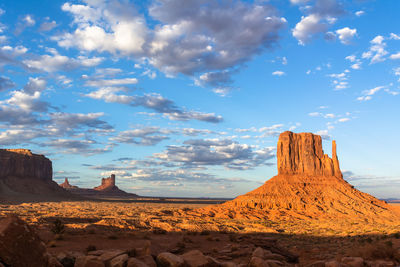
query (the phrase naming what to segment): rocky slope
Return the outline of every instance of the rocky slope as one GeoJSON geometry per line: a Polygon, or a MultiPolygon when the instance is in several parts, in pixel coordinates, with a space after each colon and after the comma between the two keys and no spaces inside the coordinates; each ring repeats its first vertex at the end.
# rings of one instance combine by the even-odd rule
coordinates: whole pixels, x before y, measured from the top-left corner
{"type": "Polygon", "coordinates": [[[390,222],[399,222],[400,217],[386,202],[379,200],[368,194],[359,191],[343,179],[336,152],[336,144],[333,140],[332,149],[332,158],[323,152],[321,137],[310,133],[293,133],[288,131],[281,134],[278,141],[277,158],[278,175],[265,182],[262,186],[233,200],[218,206],[214,206],[204,210],[216,216],[241,217],[248,217],[254,214],[276,220],[287,218],[310,219],[337,219],[341,218],[354,221],[365,222],[372,221],[385,223],[390,222]]]}

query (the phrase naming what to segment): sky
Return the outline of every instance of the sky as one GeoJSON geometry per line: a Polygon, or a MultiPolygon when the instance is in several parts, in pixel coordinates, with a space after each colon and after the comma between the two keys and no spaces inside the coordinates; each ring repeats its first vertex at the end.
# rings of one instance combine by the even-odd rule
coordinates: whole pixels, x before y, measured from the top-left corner
{"type": "Polygon", "coordinates": [[[26,148],[52,159],[55,181],[60,183],[67,177],[71,184],[89,188],[100,185],[100,178],[116,173],[117,185],[123,190],[145,196],[186,197],[234,197],[254,189],[276,174],[276,143],[282,131],[311,132],[322,136],[325,154],[331,155],[331,140],[336,140],[339,160],[345,179],[361,190],[381,198],[400,198],[400,164],[399,160],[400,70],[400,1],[356,0],[352,1],[328,0],[213,1],[193,0],[108,1],[102,0],[67,1],[50,0],[32,1],[2,0],[0,4],[0,147],[5,148],[26,148]]]}

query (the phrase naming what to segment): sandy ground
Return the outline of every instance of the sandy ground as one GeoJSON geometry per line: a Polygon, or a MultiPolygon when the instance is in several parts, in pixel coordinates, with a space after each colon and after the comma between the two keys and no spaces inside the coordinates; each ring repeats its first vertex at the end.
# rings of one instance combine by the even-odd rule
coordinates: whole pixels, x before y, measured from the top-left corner
{"type": "MultiPolygon", "coordinates": [[[[301,265],[318,260],[327,260],[341,257],[347,255],[369,257],[376,257],[375,249],[390,254],[399,253],[400,243],[400,221],[398,226],[354,225],[347,223],[320,220],[320,223],[303,221],[292,222],[284,221],[268,221],[261,218],[256,218],[249,220],[214,218],[203,216],[197,212],[198,208],[204,207],[208,204],[178,203],[139,203],[82,201],[80,202],[59,202],[25,203],[17,205],[0,205],[0,217],[6,216],[11,213],[16,214],[33,226],[38,232],[47,245],[50,252],[54,254],[64,251],[84,251],[91,247],[98,249],[130,249],[143,246],[150,241],[153,255],[163,251],[171,251],[177,253],[182,253],[194,249],[198,249],[209,255],[221,260],[227,260],[247,264],[250,256],[255,247],[256,241],[261,237],[276,239],[280,247],[300,256],[301,265]],[[65,232],[57,235],[52,232],[56,218],[60,220],[65,226],[65,232]]],[[[400,203],[394,206],[400,211],[400,203]]]]}

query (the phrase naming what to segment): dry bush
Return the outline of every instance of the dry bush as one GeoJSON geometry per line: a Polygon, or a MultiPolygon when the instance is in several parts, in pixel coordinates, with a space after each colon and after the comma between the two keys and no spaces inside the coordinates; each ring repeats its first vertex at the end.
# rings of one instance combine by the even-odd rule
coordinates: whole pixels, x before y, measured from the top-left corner
{"type": "Polygon", "coordinates": [[[375,260],[376,259],[389,259],[393,260],[400,261],[400,253],[396,250],[398,249],[393,248],[392,243],[391,241],[387,241],[383,243],[367,244],[361,247],[360,247],[352,252],[352,255],[361,257],[365,259],[375,260]]]}

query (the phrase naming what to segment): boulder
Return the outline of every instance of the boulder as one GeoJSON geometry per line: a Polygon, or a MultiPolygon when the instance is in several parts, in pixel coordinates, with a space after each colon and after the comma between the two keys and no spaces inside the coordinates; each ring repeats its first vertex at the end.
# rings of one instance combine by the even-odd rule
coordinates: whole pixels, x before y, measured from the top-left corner
{"type": "Polygon", "coordinates": [[[22,267],[27,266],[47,266],[48,264],[49,256],[46,251],[46,248],[44,244],[30,226],[16,216],[10,216],[0,221],[0,258],[5,265],[10,266],[17,266],[22,267]]]}
{"type": "Polygon", "coordinates": [[[202,252],[198,250],[193,250],[181,255],[181,256],[185,262],[189,267],[200,267],[207,266],[209,262],[202,252]]]}
{"type": "Polygon", "coordinates": [[[167,252],[161,252],[157,257],[157,265],[161,267],[181,267],[185,266],[185,261],[180,257],[171,253],[167,252]]]}
{"type": "Polygon", "coordinates": [[[120,255],[116,257],[111,260],[109,266],[112,267],[124,267],[127,262],[127,261],[129,257],[127,254],[123,254],[121,255],[120,255]]]}
{"type": "Polygon", "coordinates": [[[125,267],[149,267],[149,265],[148,265],[142,261],[138,259],[134,258],[129,258],[127,262],[127,266],[125,267]]]}

